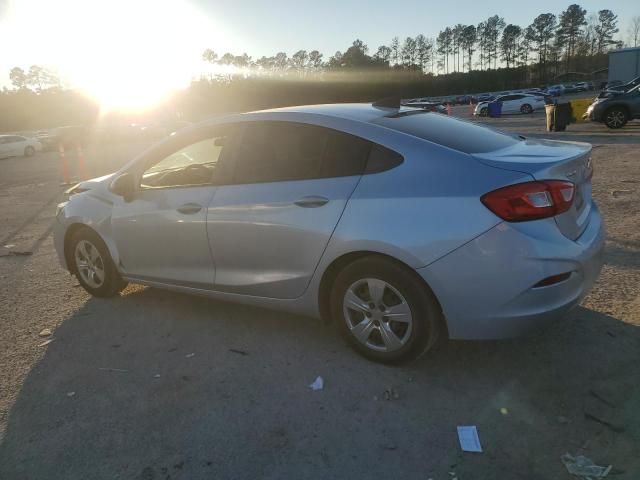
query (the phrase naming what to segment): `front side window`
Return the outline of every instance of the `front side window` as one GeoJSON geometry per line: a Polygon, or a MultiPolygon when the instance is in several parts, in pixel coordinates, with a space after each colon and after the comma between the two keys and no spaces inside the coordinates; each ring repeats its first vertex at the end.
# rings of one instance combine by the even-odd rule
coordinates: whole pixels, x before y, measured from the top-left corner
{"type": "Polygon", "coordinates": [[[229,132],[222,132],[211,137],[190,144],[167,156],[144,171],[140,183],[142,188],[158,188],[208,185],[214,182],[215,178],[221,176],[221,171],[225,169],[226,165],[224,152],[230,142],[231,136],[229,132]]]}

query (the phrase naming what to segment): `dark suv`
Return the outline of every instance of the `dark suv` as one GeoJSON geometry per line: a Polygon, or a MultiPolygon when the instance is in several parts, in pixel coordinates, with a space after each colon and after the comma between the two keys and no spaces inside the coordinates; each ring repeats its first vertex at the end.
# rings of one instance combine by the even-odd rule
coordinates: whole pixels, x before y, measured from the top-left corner
{"type": "Polygon", "coordinates": [[[586,115],[591,120],[605,123],[610,128],[614,129],[623,127],[629,120],[640,118],[640,85],[626,92],[607,91],[602,93],[587,110],[586,115]]]}

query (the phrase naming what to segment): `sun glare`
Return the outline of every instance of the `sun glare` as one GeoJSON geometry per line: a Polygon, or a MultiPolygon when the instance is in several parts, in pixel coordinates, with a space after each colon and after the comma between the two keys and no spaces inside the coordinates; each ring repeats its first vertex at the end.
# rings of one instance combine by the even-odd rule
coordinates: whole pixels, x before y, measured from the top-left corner
{"type": "MultiPolygon", "coordinates": [[[[228,43],[228,34],[185,0],[164,1],[142,0],[60,0],[53,2],[46,0],[13,0],[3,27],[16,30],[13,45],[15,57],[40,58],[43,65],[54,65],[61,77],[69,86],[83,90],[100,104],[103,111],[120,110],[141,110],[152,106],[162,100],[172,91],[188,85],[191,79],[201,68],[201,52],[207,47],[228,43]],[[25,26],[37,35],[18,35],[25,26]]],[[[12,33],[5,31],[7,37],[12,33]]]]}

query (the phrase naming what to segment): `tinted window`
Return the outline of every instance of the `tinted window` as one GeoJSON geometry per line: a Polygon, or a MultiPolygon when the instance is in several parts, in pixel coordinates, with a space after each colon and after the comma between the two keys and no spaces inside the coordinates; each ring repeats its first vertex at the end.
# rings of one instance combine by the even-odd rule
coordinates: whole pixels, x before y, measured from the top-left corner
{"type": "Polygon", "coordinates": [[[302,180],[363,174],[371,144],[363,139],[325,128],[311,125],[275,121],[273,122],[255,122],[247,125],[238,148],[234,178],[234,184],[302,180]]]}
{"type": "Polygon", "coordinates": [[[518,137],[511,136],[486,127],[437,113],[409,112],[407,113],[378,119],[373,122],[380,125],[427,140],[440,145],[466,153],[481,153],[493,151],[513,145],[519,141],[518,137]]]}
{"type": "Polygon", "coordinates": [[[141,186],[147,188],[193,186],[210,184],[224,171],[227,164],[223,153],[231,141],[231,130],[221,130],[220,132],[207,138],[196,141],[185,146],[156,162],[144,171],[141,181],[141,186]]]}
{"type": "Polygon", "coordinates": [[[371,143],[361,138],[335,131],[329,131],[328,139],[320,175],[322,177],[333,177],[357,175],[363,174],[371,148],[371,143]]]}

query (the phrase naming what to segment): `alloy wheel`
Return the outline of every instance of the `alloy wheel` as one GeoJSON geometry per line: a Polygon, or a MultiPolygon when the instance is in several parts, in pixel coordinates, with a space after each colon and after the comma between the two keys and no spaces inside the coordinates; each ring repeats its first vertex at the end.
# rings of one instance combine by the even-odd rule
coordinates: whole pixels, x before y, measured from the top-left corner
{"type": "Polygon", "coordinates": [[[383,352],[391,352],[401,349],[410,339],[413,326],[413,318],[410,306],[403,295],[395,288],[383,280],[372,278],[364,278],[355,282],[346,290],[343,301],[343,312],[345,321],[354,338],[370,349],[383,352]]]}
{"type": "Polygon", "coordinates": [[[623,112],[619,110],[613,110],[607,114],[606,120],[608,125],[615,128],[620,127],[624,124],[625,120],[625,116],[623,112]]]}
{"type": "Polygon", "coordinates": [[[87,240],[80,240],[76,245],[74,254],[76,267],[79,274],[84,282],[93,288],[99,288],[103,285],[105,278],[105,269],[104,262],[96,246],[87,240]]]}

